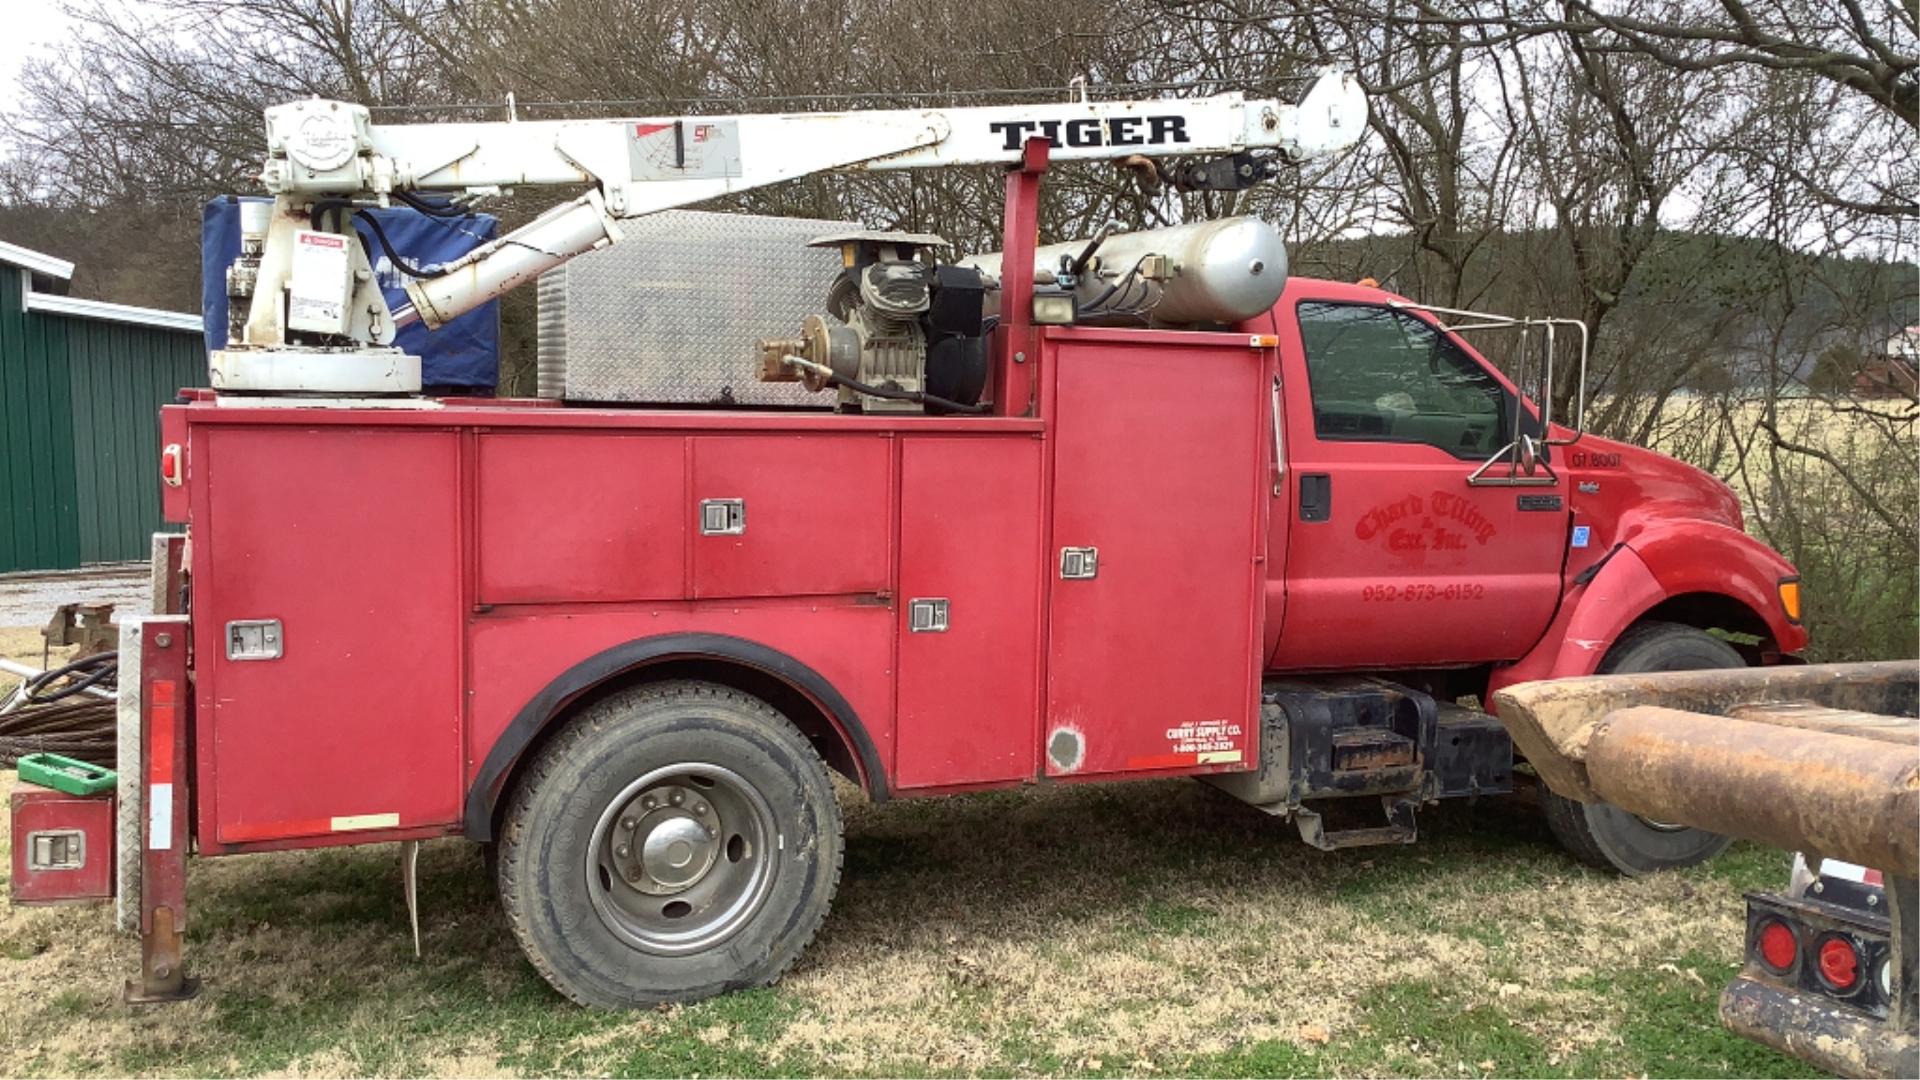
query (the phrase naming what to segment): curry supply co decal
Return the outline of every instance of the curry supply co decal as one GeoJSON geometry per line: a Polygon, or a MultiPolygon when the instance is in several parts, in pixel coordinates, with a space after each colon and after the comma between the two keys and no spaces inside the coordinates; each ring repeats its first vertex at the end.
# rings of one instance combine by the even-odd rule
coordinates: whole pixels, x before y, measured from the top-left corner
{"type": "Polygon", "coordinates": [[[1169,749],[1168,753],[1132,758],[1126,763],[1129,769],[1169,768],[1196,765],[1237,763],[1244,759],[1246,750],[1245,727],[1241,722],[1224,719],[1185,722],[1165,729],[1164,733],[1169,749]]]}

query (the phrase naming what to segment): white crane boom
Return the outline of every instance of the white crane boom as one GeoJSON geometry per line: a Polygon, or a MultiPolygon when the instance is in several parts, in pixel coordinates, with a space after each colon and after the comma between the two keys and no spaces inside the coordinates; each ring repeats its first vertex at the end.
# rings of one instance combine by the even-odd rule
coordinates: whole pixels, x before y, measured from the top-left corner
{"type": "Polygon", "coordinates": [[[215,386],[260,387],[240,369],[260,364],[259,350],[298,350],[293,334],[334,348],[386,346],[397,328],[416,318],[436,327],[563,262],[621,239],[618,221],[825,171],[905,169],[1018,162],[1029,138],[1046,138],[1053,160],[1236,154],[1267,149],[1300,160],[1349,147],[1365,133],[1366,99],[1350,75],[1324,72],[1298,105],[1228,94],[1199,98],[840,112],[471,123],[376,124],[365,106],[316,98],[266,109],[268,153],[261,179],[275,198],[271,214],[243,215],[243,258],[231,293],[247,306],[231,352],[214,357],[215,386]],[[439,271],[407,282],[408,306],[388,311],[349,217],[353,207],[427,191],[485,196],[513,187],[585,184],[587,192],[439,271]]]}

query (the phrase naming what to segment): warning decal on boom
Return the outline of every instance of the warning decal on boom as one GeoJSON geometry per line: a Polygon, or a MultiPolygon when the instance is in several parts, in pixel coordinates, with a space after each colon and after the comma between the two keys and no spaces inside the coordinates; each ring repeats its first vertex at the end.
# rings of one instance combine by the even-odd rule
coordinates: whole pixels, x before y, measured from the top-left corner
{"type": "Polygon", "coordinates": [[[738,122],[713,120],[676,120],[664,122],[638,122],[628,125],[628,146],[631,178],[636,181],[740,177],[742,173],[738,122]]]}

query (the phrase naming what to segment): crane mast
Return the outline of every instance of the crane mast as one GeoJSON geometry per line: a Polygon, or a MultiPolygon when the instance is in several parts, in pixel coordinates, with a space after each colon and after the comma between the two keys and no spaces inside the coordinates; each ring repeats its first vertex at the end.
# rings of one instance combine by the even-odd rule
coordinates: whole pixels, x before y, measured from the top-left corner
{"type": "Polygon", "coordinates": [[[242,255],[228,275],[233,314],[229,348],[212,357],[214,386],[231,391],[416,392],[419,360],[391,347],[396,329],[417,320],[435,328],[578,255],[622,240],[621,221],[826,171],[874,171],[1017,163],[1029,139],[1046,139],[1053,161],[1236,155],[1270,152],[1296,161],[1338,151],[1358,141],[1365,128],[1366,100],[1351,76],[1328,70],[1297,104],[1230,93],[1193,99],[1076,101],[1002,106],[579,120],[379,124],[362,105],[312,98],[265,111],[268,154],[261,176],[273,204],[251,204],[242,216],[242,255]],[[429,275],[406,282],[407,303],[390,311],[351,215],[362,207],[421,202],[414,193],[452,194],[465,202],[535,186],[584,186],[586,191],[429,275]]]}

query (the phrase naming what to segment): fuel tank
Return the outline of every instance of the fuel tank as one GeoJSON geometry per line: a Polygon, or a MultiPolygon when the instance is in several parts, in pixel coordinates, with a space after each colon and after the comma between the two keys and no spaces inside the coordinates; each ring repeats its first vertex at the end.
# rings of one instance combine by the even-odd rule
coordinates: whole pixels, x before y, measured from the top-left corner
{"type": "MultiPolygon", "coordinates": [[[[1280,297],[1289,269],[1284,245],[1275,227],[1256,217],[1240,216],[1110,236],[1100,243],[1086,273],[1077,280],[1074,291],[1086,322],[1147,317],[1155,324],[1235,323],[1270,310],[1280,297]],[[1156,280],[1149,280],[1155,255],[1164,260],[1164,273],[1156,280]]],[[[1077,258],[1090,242],[1084,239],[1038,247],[1035,258],[1038,281],[1051,281],[1063,257],[1077,258]]],[[[961,265],[978,268],[997,282],[1002,271],[1002,254],[990,253],[961,260],[961,265]]],[[[998,288],[988,291],[989,313],[998,311],[998,288]]]]}

